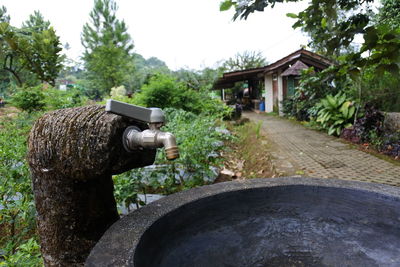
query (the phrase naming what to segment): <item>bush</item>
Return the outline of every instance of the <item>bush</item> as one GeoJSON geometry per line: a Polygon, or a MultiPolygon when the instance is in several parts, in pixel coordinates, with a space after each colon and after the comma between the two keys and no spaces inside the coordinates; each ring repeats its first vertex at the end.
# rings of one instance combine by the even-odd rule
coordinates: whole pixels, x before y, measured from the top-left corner
{"type": "Polygon", "coordinates": [[[12,97],[11,101],[14,106],[28,112],[28,113],[32,113],[33,111],[37,111],[44,110],[44,109],[46,105],[45,100],[45,96],[42,90],[42,85],[37,85],[39,86],[31,87],[24,87],[17,89],[17,91],[12,97]]]}
{"type": "Polygon", "coordinates": [[[343,130],[341,137],[354,143],[369,142],[373,139],[375,140],[378,138],[380,138],[383,132],[383,125],[384,117],[382,113],[374,106],[370,104],[366,104],[364,108],[364,116],[358,118],[352,127],[343,130]]]}
{"type": "Polygon", "coordinates": [[[150,78],[148,83],[141,88],[141,92],[135,95],[133,100],[129,101],[131,103],[147,107],[157,107],[162,109],[169,108],[180,109],[197,114],[218,115],[231,113],[231,109],[225,105],[222,101],[216,99],[212,99],[206,91],[197,91],[190,89],[182,82],[177,82],[175,78],[171,76],[163,74],[157,74],[150,78]]]}
{"type": "Polygon", "coordinates": [[[381,139],[380,146],[381,144],[380,150],[384,153],[397,159],[399,159],[400,157],[400,132],[395,132],[391,133],[385,133],[381,139]]]}
{"type": "Polygon", "coordinates": [[[85,104],[88,99],[77,89],[72,88],[67,91],[62,91],[57,89],[51,88],[44,89],[42,85],[34,87],[25,87],[17,89],[17,92],[13,96],[11,100],[12,104],[17,107],[29,113],[36,111],[51,110],[81,106],[85,104]]]}
{"type": "Polygon", "coordinates": [[[120,87],[115,87],[111,88],[110,95],[112,97],[122,97],[126,95],[127,93],[127,92],[124,86],[118,86],[120,87]]]}
{"type": "Polygon", "coordinates": [[[66,91],[62,91],[57,89],[52,88],[48,88],[43,91],[45,97],[44,101],[46,106],[46,110],[53,110],[67,108],[82,106],[87,102],[88,98],[81,93],[78,89],[72,88],[66,91]]]}
{"type": "MultiPolygon", "coordinates": [[[[365,103],[369,103],[373,104],[376,108],[382,111],[393,112],[400,112],[400,96],[399,92],[400,88],[400,76],[397,74],[395,75],[389,72],[385,72],[379,75],[377,74],[375,69],[370,68],[365,70],[364,70],[362,78],[362,89],[361,100],[365,103]]],[[[357,95],[357,91],[355,94],[357,95]]]]}
{"type": "Polygon", "coordinates": [[[38,117],[34,114],[21,113],[17,118],[11,119],[2,118],[0,122],[0,157],[1,161],[0,168],[0,224],[1,226],[0,247],[2,247],[2,256],[4,260],[0,259],[0,266],[36,266],[41,265],[41,259],[36,255],[40,252],[37,244],[38,238],[35,234],[36,228],[34,203],[29,168],[25,159],[27,150],[27,135],[33,122],[38,117]]]}
{"type": "Polygon", "coordinates": [[[318,110],[316,121],[323,129],[327,130],[329,135],[334,135],[339,136],[344,128],[347,128],[351,126],[354,119],[356,108],[354,102],[347,98],[345,94],[339,93],[334,96],[329,95],[322,99],[317,105],[318,110]]]}
{"type": "Polygon", "coordinates": [[[167,107],[174,108],[178,108],[185,109],[188,101],[186,91],[185,85],[183,83],[179,83],[171,76],[163,74],[158,74],[153,76],[149,79],[148,83],[142,86],[140,93],[136,94],[135,99],[137,104],[148,107],[157,107],[162,109],[167,107]]]}

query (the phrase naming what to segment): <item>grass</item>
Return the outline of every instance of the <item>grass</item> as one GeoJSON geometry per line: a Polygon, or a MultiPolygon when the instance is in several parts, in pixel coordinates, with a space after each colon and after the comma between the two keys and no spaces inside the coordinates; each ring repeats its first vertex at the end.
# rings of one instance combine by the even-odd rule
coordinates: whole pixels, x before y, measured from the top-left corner
{"type": "Polygon", "coordinates": [[[229,128],[236,137],[236,140],[228,143],[229,150],[224,152],[223,156],[224,160],[224,168],[230,170],[235,173],[236,177],[242,179],[251,178],[272,177],[275,173],[271,161],[271,157],[268,151],[269,145],[266,137],[262,133],[261,129],[262,123],[254,123],[250,122],[243,125],[237,126],[230,125],[229,128]]]}
{"type": "Polygon", "coordinates": [[[20,111],[20,110],[12,106],[10,106],[6,105],[5,107],[1,107],[0,110],[0,121],[5,121],[3,120],[11,119],[16,117],[20,111]]]}
{"type": "Polygon", "coordinates": [[[277,112],[264,112],[266,113],[261,113],[267,116],[279,116],[279,113],[277,112]]]}

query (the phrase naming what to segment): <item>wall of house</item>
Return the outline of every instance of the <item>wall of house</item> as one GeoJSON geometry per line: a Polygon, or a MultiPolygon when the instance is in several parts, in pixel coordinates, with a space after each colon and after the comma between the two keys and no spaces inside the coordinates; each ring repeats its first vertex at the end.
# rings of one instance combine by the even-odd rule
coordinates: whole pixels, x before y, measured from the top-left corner
{"type": "Polygon", "coordinates": [[[264,98],[265,96],[265,111],[268,112],[272,112],[273,110],[273,90],[272,75],[265,75],[264,83],[265,85],[264,98]]]}
{"type": "Polygon", "coordinates": [[[282,116],[284,115],[282,111],[283,109],[282,104],[283,98],[284,100],[283,91],[283,80],[281,75],[282,71],[279,70],[278,75],[278,97],[279,115],[282,116]]]}

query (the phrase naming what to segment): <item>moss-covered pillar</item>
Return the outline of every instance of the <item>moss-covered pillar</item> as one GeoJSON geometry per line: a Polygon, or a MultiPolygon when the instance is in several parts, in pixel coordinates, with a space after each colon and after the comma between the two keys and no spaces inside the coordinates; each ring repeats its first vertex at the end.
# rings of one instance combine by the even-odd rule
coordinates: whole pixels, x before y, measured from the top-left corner
{"type": "Polygon", "coordinates": [[[143,129],[147,126],[126,118],[105,112],[103,106],[94,105],[83,107],[59,110],[46,114],[35,123],[31,131],[28,142],[29,146],[28,159],[32,175],[32,181],[36,207],[38,215],[37,220],[43,258],[46,266],[82,266],[91,249],[110,225],[119,219],[113,194],[113,188],[112,175],[124,172],[133,168],[140,167],[152,164],[155,158],[155,150],[139,150],[133,153],[126,152],[122,144],[122,134],[127,126],[134,125],[143,129]]]}

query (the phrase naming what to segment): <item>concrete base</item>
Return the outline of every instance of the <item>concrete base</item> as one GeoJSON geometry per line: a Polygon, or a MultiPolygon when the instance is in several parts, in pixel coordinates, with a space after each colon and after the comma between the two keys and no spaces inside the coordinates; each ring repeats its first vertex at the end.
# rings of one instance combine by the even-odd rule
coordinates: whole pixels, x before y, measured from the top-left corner
{"type": "Polygon", "coordinates": [[[113,225],[105,234],[93,250],[87,260],[87,266],[177,266],[356,266],[396,266],[400,261],[400,188],[368,183],[327,179],[295,178],[277,178],[275,179],[255,179],[242,182],[230,182],[201,187],[166,197],[128,215],[113,225]]]}

